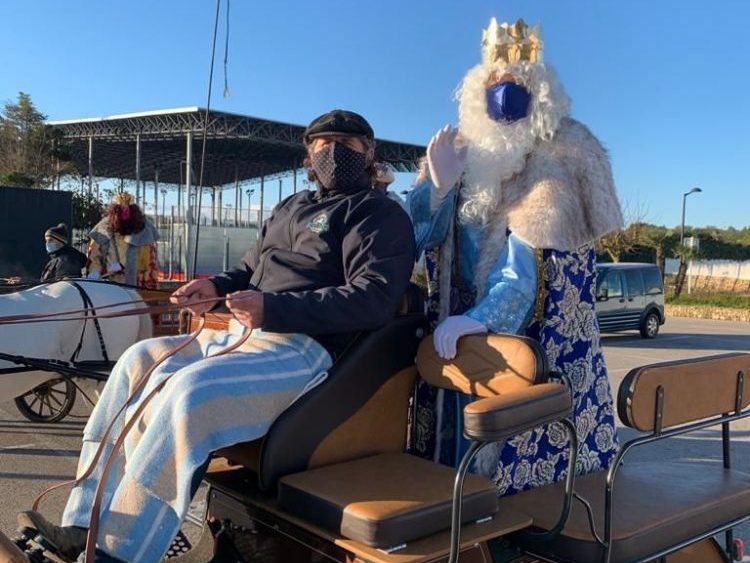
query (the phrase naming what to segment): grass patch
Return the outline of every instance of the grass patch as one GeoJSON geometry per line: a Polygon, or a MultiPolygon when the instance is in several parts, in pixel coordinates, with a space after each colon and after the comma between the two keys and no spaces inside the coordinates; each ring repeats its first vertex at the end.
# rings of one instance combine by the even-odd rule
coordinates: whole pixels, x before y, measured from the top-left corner
{"type": "Polygon", "coordinates": [[[750,309],[750,296],[744,295],[716,293],[712,294],[696,294],[688,295],[684,293],[677,299],[672,295],[666,297],[666,303],[672,305],[700,306],[723,307],[739,309],[750,309]]]}

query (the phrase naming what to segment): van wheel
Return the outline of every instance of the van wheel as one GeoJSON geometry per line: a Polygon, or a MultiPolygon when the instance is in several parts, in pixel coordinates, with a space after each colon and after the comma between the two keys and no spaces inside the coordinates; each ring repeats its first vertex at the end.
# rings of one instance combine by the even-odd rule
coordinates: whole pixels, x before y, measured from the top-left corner
{"type": "Polygon", "coordinates": [[[654,312],[649,312],[646,316],[641,322],[639,329],[640,333],[643,338],[654,338],[658,334],[659,330],[659,316],[654,312]]]}

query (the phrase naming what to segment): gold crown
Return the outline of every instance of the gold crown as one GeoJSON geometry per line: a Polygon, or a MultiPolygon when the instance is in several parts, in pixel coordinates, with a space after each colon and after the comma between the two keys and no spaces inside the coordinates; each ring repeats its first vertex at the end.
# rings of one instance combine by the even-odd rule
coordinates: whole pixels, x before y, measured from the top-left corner
{"type": "Polygon", "coordinates": [[[113,198],[112,203],[115,205],[125,206],[129,206],[134,203],[134,199],[132,195],[126,192],[121,192],[116,194],[113,198]]]}
{"type": "Polygon", "coordinates": [[[482,41],[483,62],[488,66],[500,61],[510,64],[516,64],[520,62],[528,62],[534,64],[541,62],[543,45],[540,37],[541,33],[539,25],[530,28],[521,18],[512,24],[506,23],[498,24],[494,16],[487,29],[483,30],[482,41]]]}

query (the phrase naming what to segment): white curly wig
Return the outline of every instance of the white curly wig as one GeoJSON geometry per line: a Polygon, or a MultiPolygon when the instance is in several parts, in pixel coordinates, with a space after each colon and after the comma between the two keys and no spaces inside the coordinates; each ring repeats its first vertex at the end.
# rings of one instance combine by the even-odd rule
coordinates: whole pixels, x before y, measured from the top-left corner
{"type": "Polygon", "coordinates": [[[459,128],[461,136],[468,145],[466,173],[464,179],[459,216],[462,221],[484,225],[501,199],[501,183],[524,169],[526,156],[533,148],[537,140],[552,140],[562,118],[569,114],[570,102],[552,67],[541,63],[533,64],[524,62],[516,65],[498,64],[491,67],[479,64],[468,72],[456,94],[459,104],[459,128]],[[486,88],[490,75],[501,76],[507,73],[513,75],[519,83],[527,88],[531,94],[530,112],[527,117],[512,123],[494,121],[487,112],[486,88]]]}

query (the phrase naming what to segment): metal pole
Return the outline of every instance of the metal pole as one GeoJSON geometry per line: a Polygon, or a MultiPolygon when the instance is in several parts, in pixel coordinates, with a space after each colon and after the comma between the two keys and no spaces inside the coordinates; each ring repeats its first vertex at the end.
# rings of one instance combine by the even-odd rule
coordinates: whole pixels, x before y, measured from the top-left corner
{"type": "Polygon", "coordinates": [[[236,212],[237,220],[237,225],[235,226],[241,227],[242,219],[242,209],[243,197],[241,191],[238,186],[237,191],[237,197],[238,211],[236,212]]]}
{"type": "Polygon", "coordinates": [[[181,258],[184,257],[186,281],[190,281],[192,272],[190,268],[189,261],[190,222],[188,220],[188,215],[190,215],[190,195],[192,187],[192,132],[188,131],[186,137],[186,151],[185,174],[185,203],[186,211],[184,215],[184,243],[183,245],[185,254],[181,253],[181,258]]]}
{"type": "Polygon", "coordinates": [[[90,135],[88,139],[88,194],[92,196],[93,190],[93,137],[90,135]]]}
{"type": "Polygon", "coordinates": [[[238,170],[235,166],[235,202],[234,225],[235,227],[239,226],[239,222],[241,203],[241,199],[238,176],[238,170]]]}
{"type": "Polygon", "coordinates": [[[215,188],[211,188],[211,223],[212,227],[215,224],[216,220],[216,192],[215,188]]]}
{"type": "Polygon", "coordinates": [[[217,205],[218,209],[219,221],[219,226],[223,226],[225,222],[225,218],[222,218],[223,196],[223,190],[215,188],[213,189],[218,191],[217,205]]]}
{"type": "Polygon", "coordinates": [[[258,229],[263,221],[264,196],[264,175],[261,176],[260,193],[260,201],[259,218],[259,222],[258,229]]]}
{"type": "MultiPolygon", "coordinates": [[[[170,258],[169,265],[168,277],[171,281],[173,277],[174,251],[174,206],[171,206],[171,211],[169,229],[170,246],[169,253],[170,258]]],[[[163,203],[165,199],[165,194],[163,194],[163,203]]]]}
{"type": "MultiPolygon", "coordinates": [[[[141,203],[141,178],[140,174],[141,154],[141,150],[140,135],[139,132],[136,136],[136,162],[135,166],[136,186],[136,203],[140,205],[141,203]]],[[[145,196],[143,202],[145,205],[145,196]]],[[[143,190],[144,194],[145,195],[145,190],[143,190]]]]}
{"type": "Polygon", "coordinates": [[[296,194],[297,190],[297,181],[298,169],[296,164],[295,162],[295,167],[293,173],[293,193],[296,194]]]}
{"type": "Polygon", "coordinates": [[[282,181],[283,180],[279,179],[279,190],[278,194],[279,194],[278,202],[280,203],[282,200],[282,181]]]}
{"type": "Polygon", "coordinates": [[[158,213],[159,181],[159,172],[157,168],[154,173],[154,213],[155,223],[157,227],[159,222],[158,217],[158,213]]]}
{"type": "Polygon", "coordinates": [[[684,234],[685,220],[686,200],[688,193],[684,194],[683,193],[682,213],[682,217],[680,235],[680,247],[684,246],[684,234]]]}

